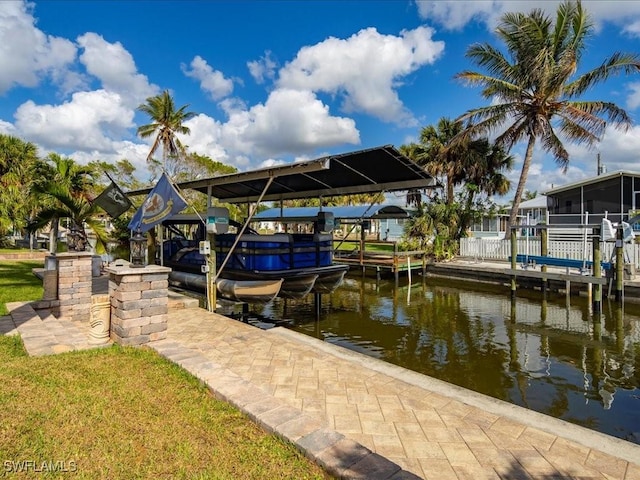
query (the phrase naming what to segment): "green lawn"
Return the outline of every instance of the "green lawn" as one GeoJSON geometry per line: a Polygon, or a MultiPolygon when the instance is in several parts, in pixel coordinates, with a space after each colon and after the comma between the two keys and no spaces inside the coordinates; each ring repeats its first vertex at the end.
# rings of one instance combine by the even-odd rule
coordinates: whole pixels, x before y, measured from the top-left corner
{"type": "MultiPolygon", "coordinates": [[[[215,399],[203,383],[180,367],[166,360],[150,349],[113,347],[41,357],[27,357],[19,336],[0,336],[0,456],[3,474],[13,478],[59,478],[71,470],[74,478],[84,479],[185,478],[221,479],[303,479],[328,478],[322,469],[301,455],[294,446],[268,434],[235,408],[215,399]]],[[[0,309],[6,312],[5,302],[42,298],[40,281],[31,273],[31,268],[42,265],[37,262],[0,262],[0,309]]]]}
{"type": "Polygon", "coordinates": [[[29,301],[41,299],[43,294],[42,281],[37,278],[32,272],[32,268],[43,268],[43,261],[0,261],[0,315],[5,315],[8,313],[6,309],[6,303],[16,301],[29,301]]]}

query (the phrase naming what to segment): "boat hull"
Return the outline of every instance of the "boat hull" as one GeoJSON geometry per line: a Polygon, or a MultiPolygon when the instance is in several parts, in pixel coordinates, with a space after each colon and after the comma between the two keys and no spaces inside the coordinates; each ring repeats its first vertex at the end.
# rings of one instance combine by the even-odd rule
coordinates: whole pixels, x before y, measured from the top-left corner
{"type": "Polygon", "coordinates": [[[292,271],[288,270],[280,271],[263,271],[235,270],[225,269],[220,273],[220,278],[232,280],[247,281],[284,279],[278,295],[282,298],[297,299],[305,296],[310,293],[318,277],[317,272],[301,271],[292,271]]]}
{"type": "MultiPolygon", "coordinates": [[[[257,280],[238,280],[218,279],[216,286],[218,293],[223,297],[231,300],[248,303],[263,304],[272,301],[278,294],[282,283],[282,279],[257,280]]],[[[202,274],[172,270],[169,274],[169,282],[171,285],[198,291],[206,292],[207,284],[206,275],[202,274]]]]}
{"type": "Polygon", "coordinates": [[[326,267],[318,273],[318,277],[312,289],[314,293],[324,294],[333,292],[336,288],[342,284],[345,275],[349,268],[347,265],[333,265],[329,267],[326,267]]]}
{"type": "Polygon", "coordinates": [[[271,301],[278,295],[283,281],[282,279],[257,281],[237,281],[225,279],[218,279],[216,285],[218,292],[224,297],[241,302],[250,303],[267,303],[271,301]]]}

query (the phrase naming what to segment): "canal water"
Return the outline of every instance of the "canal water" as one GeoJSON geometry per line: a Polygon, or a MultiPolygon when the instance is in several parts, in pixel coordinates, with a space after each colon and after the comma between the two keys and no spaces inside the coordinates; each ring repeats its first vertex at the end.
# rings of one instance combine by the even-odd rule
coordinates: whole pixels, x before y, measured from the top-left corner
{"type": "Polygon", "coordinates": [[[288,321],[288,327],[302,333],[487,395],[636,443],[640,443],[640,306],[621,308],[605,300],[601,317],[594,316],[586,298],[548,295],[546,301],[539,292],[518,290],[518,298],[513,302],[504,287],[475,286],[436,279],[420,279],[411,285],[358,277],[346,277],[343,285],[332,294],[322,296],[322,305],[318,313],[312,294],[299,301],[278,299],[266,305],[252,309],[263,317],[288,321]]]}

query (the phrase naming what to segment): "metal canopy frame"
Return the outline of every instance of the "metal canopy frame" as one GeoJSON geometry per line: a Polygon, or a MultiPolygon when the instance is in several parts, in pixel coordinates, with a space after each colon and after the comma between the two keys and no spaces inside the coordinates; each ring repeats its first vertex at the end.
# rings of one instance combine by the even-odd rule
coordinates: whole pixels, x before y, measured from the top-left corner
{"type": "MultiPolygon", "coordinates": [[[[314,160],[198,180],[178,183],[180,189],[193,189],[211,196],[222,202],[231,204],[257,202],[261,197],[261,201],[278,201],[305,198],[310,198],[409,190],[439,188],[443,187],[419,166],[390,145],[379,147],[342,154],[328,156],[314,160]],[[265,193],[265,188],[270,181],[270,186],[265,193]]],[[[147,188],[127,193],[131,196],[147,194],[152,188],[147,188]]]]}

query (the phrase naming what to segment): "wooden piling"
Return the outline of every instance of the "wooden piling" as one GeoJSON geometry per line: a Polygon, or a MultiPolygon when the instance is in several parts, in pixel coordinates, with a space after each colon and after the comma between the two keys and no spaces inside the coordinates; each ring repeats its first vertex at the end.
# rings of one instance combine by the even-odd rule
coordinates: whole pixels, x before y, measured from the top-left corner
{"type": "MultiPolygon", "coordinates": [[[[510,232],[511,252],[511,269],[516,271],[517,263],[516,259],[517,255],[517,246],[516,229],[512,227],[510,232]]],[[[516,275],[514,274],[511,278],[511,298],[515,298],[516,294],[516,275]]]]}
{"type": "Polygon", "coordinates": [[[616,291],[615,298],[617,302],[622,303],[623,301],[623,291],[624,269],[624,250],[623,229],[621,225],[619,225],[617,230],[616,249],[615,282],[616,280],[616,291]]]}
{"type": "MultiPolygon", "coordinates": [[[[594,229],[594,234],[592,238],[592,245],[593,253],[592,257],[593,261],[593,274],[594,278],[601,278],[602,274],[601,267],[601,256],[600,233],[598,229],[594,229]]],[[[602,313],[602,284],[594,284],[593,303],[593,309],[594,313],[602,313]]]]}
{"type": "MultiPolygon", "coordinates": [[[[548,257],[548,232],[546,228],[542,228],[541,231],[541,256],[548,257]]],[[[542,281],[542,290],[543,294],[547,294],[548,282],[545,278],[542,281]]],[[[547,265],[541,265],[541,272],[547,272],[547,265]]]]}

